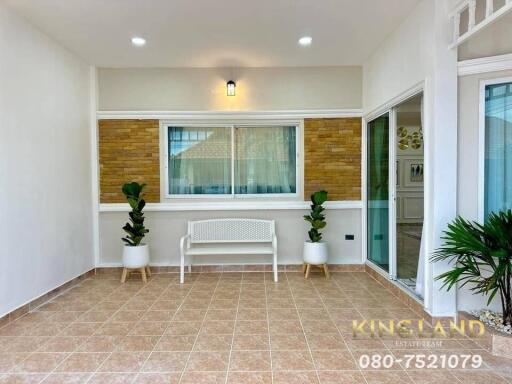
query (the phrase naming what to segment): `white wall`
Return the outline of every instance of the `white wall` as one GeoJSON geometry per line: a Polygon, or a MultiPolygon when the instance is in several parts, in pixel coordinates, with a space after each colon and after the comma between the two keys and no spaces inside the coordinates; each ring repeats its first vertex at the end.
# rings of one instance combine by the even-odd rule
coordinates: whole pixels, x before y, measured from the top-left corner
{"type": "Polygon", "coordinates": [[[434,2],[430,0],[423,0],[413,11],[410,15],[379,47],[363,65],[363,109],[367,113],[372,111],[418,83],[424,81],[430,71],[433,45],[433,34],[434,2]]]}
{"type": "Polygon", "coordinates": [[[239,68],[235,69],[221,68],[175,69],[100,69],[98,74],[99,90],[99,110],[130,110],[134,111],[147,110],[168,111],[172,110],[199,111],[254,111],[320,109],[345,109],[362,108],[362,67],[317,67],[295,68],[239,68]],[[237,83],[235,97],[226,97],[226,83],[229,79],[237,83]]]}
{"type": "Polygon", "coordinates": [[[89,119],[89,69],[86,64],[23,21],[0,5],[0,181],[0,244],[0,316],[60,285],[93,267],[92,220],[89,119]]]}
{"type": "MultiPolygon", "coordinates": [[[[478,220],[478,203],[479,137],[479,112],[480,84],[482,80],[506,77],[512,77],[512,70],[459,77],[459,111],[458,168],[458,214],[469,220],[478,220]]],[[[461,310],[473,310],[487,307],[486,301],[483,297],[472,295],[468,289],[464,288],[458,292],[458,305],[461,310]]],[[[490,308],[501,311],[501,306],[498,298],[491,303],[490,308]]]]}
{"type": "MultiPolygon", "coordinates": [[[[276,220],[276,227],[278,239],[278,264],[302,264],[302,246],[307,237],[308,227],[302,217],[308,211],[298,210],[263,210],[261,211],[201,211],[169,212],[146,212],[146,224],[150,231],[147,239],[151,252],[151,263],[155,265],[179,265],[179,239],[187,232],[187,221],[211,218],[218,218],[237,217],[276,220]]],[[[330,254],[329,263],[338,264],[361,264],[361,215],[359,209],[334,210],[328,209],[326,213],[327,226],[324,232],[324,240],[328,241],[330,254]],[[355,240],[345,240],[345,234],[351,234],[355,236],[355,240]]],[[[122,247],[121,239],[124,235],[122,228],[128,217],[126,212],[102,212],[100,224],[101,240],[101,265],[120,265],[121,261],[122,247]]],[[[220,258],[219,256],[196,258],[194,264],[262,264],[271,262],[270,257],[246,256],[227,256],[220,258]]]]}
{"type": "Polygon", "coordinates": [[[457,99],[457,50],[449,50],[451,27],[448,16],[451,6],[448,0],[422,0],[409,16],[383,43],[379,48],[363,65],[363,109],[367,113],[377,110],[386,105],[397,101],[400,96],[420,83],[424,82],[425,160],[425,228],[426,232],[425,241],[426,256],[425,261],[425,308],[433,315],[440,316],[456,314],[456,296],[454,292],[448,293],[441,289],[440,283],[433,278],[452,267],[446,263],[429,264],[428,259],[431,252],[441,245],[440,237],[448,222],[456,216],[456,195],[457,99]]]}

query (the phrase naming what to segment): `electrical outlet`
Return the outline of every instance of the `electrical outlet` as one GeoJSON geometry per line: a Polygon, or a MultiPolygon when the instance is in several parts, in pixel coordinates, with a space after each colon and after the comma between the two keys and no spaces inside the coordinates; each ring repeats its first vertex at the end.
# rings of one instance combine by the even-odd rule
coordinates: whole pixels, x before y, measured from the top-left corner
{"type": "Polygon", "coordinates": [[[346,234],[345,236],[345,240],[354,240],[355,238],[356,237],[352,234],[346,234]]]}

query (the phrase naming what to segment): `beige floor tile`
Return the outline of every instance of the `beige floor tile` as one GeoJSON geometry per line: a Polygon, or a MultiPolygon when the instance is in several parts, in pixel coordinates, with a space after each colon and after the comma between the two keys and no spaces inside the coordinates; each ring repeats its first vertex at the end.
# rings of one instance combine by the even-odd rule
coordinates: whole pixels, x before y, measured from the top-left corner
{"type": "Polygon", "coordinates": [[[272,384],[272,376],[271,372],[229,372],[227,382],[227,384],[272,384]]]}
{"type": "Polygon", "coordinates": [[[136,378],[133,384],[178,384],[180,379],[181,373],[139,373],[136,378]]]}
{"type": "Polygon", "coordinates": [[[104,323],[95,323],[91,322],[85,323],[76,322],[71,324],[66,328],[62,330],[59,334],[61,336],[90,336],[104,323]]]}
{"type": "MultiPolygon", "coordinates": [[[[235,323],[235,334],[268,334],[269,330],[269,323],[266,321],[240,321],[240,320],[235,323]]],[[[299,326],[300,328],[300,323],[299,326]]]]}
{"type": "Polygon", "coordinates": [[[167,322],[171,321],[172,318],[175,312],[171,310],[149,310],[145,312],[144,311],[143,317],[142,315],[141,321],[152,321],[161,322],[159,321],[167,322]]]}
{"type": "Polygon", "coordinates": [[[227,370],[229,357],[229,352],[199,352],[193,351],[190,356],[186,369],[189,371],[221,371],[223,372],[227,370]]]}
{"type": "Polygon", "coordinates": [[[316,371],[278,371],[273,373],[273,384],[318,384],[319,382],[316,371]]]}
{"type": "Polygon", "coordinates": [[[271,366],[270,351],[232,351],[231,356],[229,367],[229,371],[271,371],[271,366]]]}
{"type": "MultiPolygon", "coordinates": [[[[180,384],[224,384],[226,381],[226,372],[190,372],[186,371],[188,372],[184,372],[180,382],[180,384]]],[[[242,382],[238,382],[241,384],[242,382]]]]}
{"type": "Polygon", "coordinates": [[[229,351],[231,348],[233,336],[232,335],[204,334],[198,334],[194,347],[194,351],[229,351]]]}
{"type": "Polygon", "coordinates": [[[149,352],[145,351],[141,351],[139,352],[113,352],[99,368],[98,371],[101,372],[138,372],[142,367],[148,356],[149,356],[149,352]]]}
{"type": "Polygon", "coordinates": [[[181,372],[185,367],[189,354],[188,352],[152,352],[151,354],[145,363],[142,369],[143,372],[181,372]]]}
{"type": "Polygon", "coordinates": [[[159,340],[159,336],[135,336],[129,335],[121,339],[117,347],[117,351],[149,351],[153,350],[159,340]]]}
{"type": "Polygon", "coordinates": [[[507,380],[495,373],[490,371],[461,370],[453,370],[455,371],[450,371],[455,377],[463,383],[468,384],[503,384],[507,383],[507,380]]]}
{"type": "Polygon", "coordinates": [[[427,370],[423,369],[421,370],[408,370],[407,373],[412,380],[416,384],[452,384],[458,381],[448,370],[427,370]]]}
{"type": "Polygon", "coordinates": [[[38,350],[40,352],[72,352],[78,349],[88,338],[86,337],[76,337],[60,336],[56,336],[51,338],[40,346],[38,350]]]}
{"type": "Polygon", "coordinates": [[[136,322],[108,322],[100,326],[94,333],[95,336],[126,336],[131,329],[135,326],[136,322]]]}
{"type": "Polygon", "coordinates": [[[368,384],[412,384],[413,382],[410,378],[405,371],[364,371],[363,374],[368,384]]]}
{"type": "Polygon", "coordinates": [[[42,384],[81,384],[86,383],[92,374],[93,373],[53,373],[47,376],[42,382],[42,384]]]}
{"type": "Polygon", "coordinates": [[[296,320],[290,321],[269,321],[270,334],[282,334],[299,333],[303,333],[303,329],[300,321],[296,320]]]}
{"type": "Polygon", "coordinates": [[[308,345],[305,338],[304,334],[300,333],[292,334],[272,334],[270,338],[271,348],[273,350],[308,350],[308,345]]]}
{"type": "Polygon", "coordinates": [[[68,355],[68,353],[48,353],[36,352],[31,354],[25,359],[16,365],[12,370],[19,373],[35,373],[52,372],[68,355]]]}
{"type": "Polygon", "coordinates": [[[29,356],[29,353],[0,353],[0,373],[6,373],[10,371],[13,367],[20,363],[29,356]]]}
{"type": "Polygon", "coordinates": [[[316,369],[321,370],[353,370],[358,368],[355,361],[351,354],[347,351],[341,351],[333,350],[331,351],[312,351],[313,358],[316,369]]]}
{"type": "Polygon", "coordinates": [[[197,321],[172,321],[169,326],[164,333],[166,335],[198,335],[202,323],[197,321]]]}
{"type": "Polygon", "coordinates": [[[235,321],[206,321],[201,325],[200,333],[205,334],[233,334],[235,327],[235,321]]]}
{"type": "Polygon", "coordinates": [[[367,383],[361,372],[357,371],[318,371],[318,376],[321,384],[367,384],[367,383]]]}
{"type": "Polygon", "coordinates": [[[346,350],[347,347],[343,339],[339,333],[327,334],[318,334],[308,334],[307,339],[308,345],[311,350],[346,350]]]}
{"type": "Polygon", "coordinates": [[[86,384],[131,384],[136,377],[136,373],[104,373],[98,372],[93,375],[86,384]]]}
{"type": "Polygon", "coordinates": [[[0,376],[0,384],[37,384],[41,382],[45,378],[46,374],[21,374],[16,373],[12,374],[8,374],[4,376],[0,376]]]}
{"type": "Polygon", "coordinates": [[[121,336],[92,336],[88,338],[87,337],[86,341],[77,348],[77,351],[84,352],[111,352],[115,350],[119,344],[123,337],[121,336]]]}
{"type": "Polygon", "coordinates": [[[269,350],[270,348],[269,342],[269,338],[267,334],[260,335],[256,334],[252,335],[253,334],[236,334],[234,337],[232,349],[235,350],[269,350]]]}
{"type": "Polygon", "coordinates": [[[55,370],[57,372],[94,372],[109,355],[109,353],[102,352],[96,353],[92,353],[76,352],[69,355],[55,370]]]}
{"type": "Polygon", "coordinates": [[[159,336],[163,335],[164,331],[166,330],[169,325],[169,322],[160,322],[140,321],[129,331],[128,335],[159,336]]]}
{"type": "Polygon", "coordinates": [[[314,365],[309,351],[273,351],[271,356],[272,360],[272,367],[274,371],[285,370],[292,370],[296,371],[309,370],[314,370],[314,365]]]}
{"type": "Polygon", "coordinates": [[[191,351],[197,336],[162,336],[153,350],[158,351],[191,351]]]}

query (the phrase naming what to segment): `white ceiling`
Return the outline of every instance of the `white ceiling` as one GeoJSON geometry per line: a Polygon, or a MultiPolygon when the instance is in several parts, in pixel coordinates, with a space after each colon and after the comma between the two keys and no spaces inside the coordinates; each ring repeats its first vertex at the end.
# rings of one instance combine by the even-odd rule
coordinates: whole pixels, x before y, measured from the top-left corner
{"type": "Polygon", "coordinates": [[[419,0],[2,0],[12,9],[31,23],[92,64],[102,67],[238,67],[360,65],[412,10],[419,0]],[[142,48],[131,47],[130,39],[134,36],[141,36],[147,39],[147,45],[142,48]],[[309,47],[298,46],[297,39],[305,35],[313,36],[313,44],[309,47]]]}

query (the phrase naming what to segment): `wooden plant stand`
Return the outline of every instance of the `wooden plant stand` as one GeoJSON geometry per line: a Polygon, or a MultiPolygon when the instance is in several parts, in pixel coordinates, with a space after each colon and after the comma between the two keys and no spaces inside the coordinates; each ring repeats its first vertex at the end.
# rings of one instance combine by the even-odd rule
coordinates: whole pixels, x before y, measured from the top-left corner
{"type": "Polygon", "coordinates": [[[121,283],[125,283],[126,279],[128,278],[130,273],[135,272],[140,272],[142,279],[143,283],[147,283],[147,277],[151,277],[151,271],[149,265],[145,267],[132,269],[133,268],[123,268],[122,276],[121,279],[121,283]]]}
{"type": "Polygon", "coordinates": [[[305,275],[306,280],[309,277],[310,271],[312,267],[316,267],[322,269],[324,272],[326,279],[330,279],[330,275],[327,264],[315,265],[307,263],[304,263],[303,265],[303,269],[302,270],[305,275]]]}

